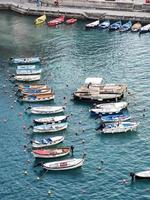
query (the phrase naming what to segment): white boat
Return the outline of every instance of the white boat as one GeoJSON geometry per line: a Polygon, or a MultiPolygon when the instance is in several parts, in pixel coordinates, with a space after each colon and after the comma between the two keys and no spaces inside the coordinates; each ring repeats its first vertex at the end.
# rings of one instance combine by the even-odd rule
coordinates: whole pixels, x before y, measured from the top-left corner
{"type": "Polygon", "coordinates": [[[63,142],[64,138],[64,136],[56,136],[54,137],[49,137],[42,139],[39,141],[35,140],[31,141],[32,147],[33,148],[44,148],[53,146],[58,144],[62,142],[63,142]]]}
{"type": "Polygon", "coordinates": [[[102,129],[100,128],[102,133],[108,134],[111,133],[125,133],[131,131],[136,131],[139,124],[135,122],[116,122],[118,123],[105,124],[105,125],[102,129]]]}
{"type": "Polygon", "coordinates": [[[33,70],[37,69],[37,65],[17,65],[16,69],[19,70],[33,70]]]}
{"type": "Polygon", "coordinates": [[[38,106],[34,107],[29,107],[25,110],[29,110],[31,113],[36,114],[54,114],[62,112],[64,112],[66,107],[64,106],[43,106],[39,107],[41,106],[38,106]]]}
{"type": "Polygon", "coordinates": [[[47,117],[34,119],[34,122],[37,123],[41,124],[46,123],[44,124],[54,123],[66,121],[68,116],[63,115],[65,116],[61,116],[47,117]]]}
{"type": "Polygon", "coordinates": [[[77,168],[82,166],[84,162],[84,159],[79,159],[74,158],[65,160],[60,161],[50,162],[42,164],[42,167],[47,170],[56,170],[54,171],[63,170],[68,170],[77,168]]]}
{"type": "Polygon", "coordinates": [[[87,30],[89,28],[94,28],[98,27],[99,23],[99,20],[97,20],[91,23],[87,24],[86,25],[87,30]]]}
{"type": "Polygon", "coordinates": [[[68,127],[68,123],[66,122],[62,123],[50,124],[46,124],[35,126],[33,128],[33,132],[36,133],[36,132],[41,133],[50,132],[48,133],[57,132],[63,130],[64,130],[68,127]]]}
{"type": "Polygon", "coordinates": [[[150,32],[150,24],[148,24],[142,27],[141,28],[139,33],[141,34],[144,33],[150,32]]]}
{"type": "Polygon", "coordinates": [[[130,173],[130,175],[132,178],[132,180],[137,179],[150,179],[150,170],[145,170],[147,171],[143,171],[134,173],[130,173]]]}
{"type": "Polygon", "coordinates": [[[14,64],[26,64],[35,63],[39,63],[40,62],[40,58],[38,57],[32,57],[28,58],[10,58],[10,62],[14,64]]]}
{"type": "Polygon", "coordinates": [[[23,81],[27,82],[36,81],[40,80],[41,76],[42,75],[18,75],[14,76],[14,79],[18,81],[23,81]]]}
{"type": "Polygon", "coordinates": [[[16,73],[18,75],[31,75],[40,74],[42,71],[42,69],[26,69],[28,70],[23,69],[19,70],[17,68],[16,73]]]}
{"type": "Polygon", "coordinates": [[[20,94],[33,95],[46,94],[53,94],[53,91],[50,89],[25,89],[21,91],[20,90],[20,94]]]}
{"type": "Polygon", "coordinates": [[[61,148],[56,148],[46,149],[42,149],[32,150],[32,153],[35,158],[55,158],[62,157],[67,155],[71,152],[71,148],[69,147],[63,147],[61,148]]]}
{"type": "Polygon", "coordinates": [[[107,114],[118,113],[122,110],[126,108],[127,108],[128,104],[127,102],[117,102],[115,103],[111,103],[99,104],[95,106],[97,108],[90,109],[90,112],[97,114],[107,114]]]}

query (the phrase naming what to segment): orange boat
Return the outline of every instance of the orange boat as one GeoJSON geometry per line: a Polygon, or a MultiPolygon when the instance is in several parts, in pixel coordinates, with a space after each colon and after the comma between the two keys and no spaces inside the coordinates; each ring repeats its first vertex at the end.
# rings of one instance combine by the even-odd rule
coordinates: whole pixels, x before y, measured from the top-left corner
{"type": "Polygon", "coordinates": [[[69,24],[73,24],[78,21],[76,20],[78,19],[72,18],[71,18],[65,21],[67,22],[65,23],[69,24]]]}
{"type": "Polygon", "coordinates": [[[65,18],[65,16],[61,16],[57,18],[48,22],[47,25],[50,26],[55,26],[64,22],[65,18]]]}

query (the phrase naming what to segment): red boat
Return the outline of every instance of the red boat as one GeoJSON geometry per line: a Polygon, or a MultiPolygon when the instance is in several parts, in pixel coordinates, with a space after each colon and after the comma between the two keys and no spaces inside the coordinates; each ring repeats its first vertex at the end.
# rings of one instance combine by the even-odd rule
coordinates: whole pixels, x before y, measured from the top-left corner
{"type": "Polygon", "coordinates": [[[65,23],[69,24],[73,24],[78,21],[76,20],[78,19],[72,18],[71,18],[65,21],[67,22],[65,23]]]}
{"type": "Polygon", "coordinates": [[[48,22],[48,24],[47,22],[48,26],[55,26],[64,22],[65,18],[65,16],[61,16],[57,18],[48,22]]]}

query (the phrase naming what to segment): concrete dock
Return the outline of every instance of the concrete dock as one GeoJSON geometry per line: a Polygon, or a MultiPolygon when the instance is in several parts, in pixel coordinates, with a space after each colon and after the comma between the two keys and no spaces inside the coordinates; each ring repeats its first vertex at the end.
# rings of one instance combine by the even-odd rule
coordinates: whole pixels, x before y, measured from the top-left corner
{"type": "Polygon", "coordinates": [[[128,0],[125,2],[120,1],[122,0],[113,1],[91,0],[63,0],[59,1],[59,6],[55,6],[54,1],[50,0],[41,1],[40,5],[39,6],[35,0],[8,0],[0,0],[0,10],[11,10],[22,14],[29,15],[35,15],[39,16],[45,14],[49,16],[55,16],[62,15],[62,14],[68,17],[73,17],[87,19],[101,19],[99,18],[106,19],[125,20],[140,21],[144,23],[150,23],[150,3],[145,3],[141,0],[128,0]]]}

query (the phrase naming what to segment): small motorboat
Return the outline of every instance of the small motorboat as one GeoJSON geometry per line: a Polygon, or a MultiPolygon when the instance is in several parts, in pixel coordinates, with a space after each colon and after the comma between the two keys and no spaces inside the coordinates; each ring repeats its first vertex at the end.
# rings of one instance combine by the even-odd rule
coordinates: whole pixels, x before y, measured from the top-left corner
{"type": "Polygon", "coordinates": [[[46,94],[54,94],[52,90],[50,89],[24,89],[26,90],[22,90],[20,93],[20,95],[33,95],[46,94]]]}
{"type": "Polygon", "coordinates": [[[62,142],[63,142],[64,138],[64,136],[56,136],[54,137],[49,137],[42,139],[39,141],[35,140],[31,141],[32,147],[33,148],[44,148],[53,146],[58,144],[62,142]]]}
{"type": "Polygon", "coordinates": [[[50,124],[46,124],[35,126],[33,126],[33,131],[34,133],[38,132],[39,133],[43,133],[47,132],[48,133],[57,132],[63,130],[64,130],[68,127],[68,123],[66,122],[62,123],[50,124]]]}
{"type": "Polygon", "coordinates": [[[48,86],[44,84],[34,84],[30,85],[26,84],[18,84],[20,85],[15,85],[17,86],[19,91],[25,90],[28,89],[32,89],[30,90],[35,89],[48,89],[48,86]]]}
{"type": "Polygon", "coordinates": [[[26,69],[20,70],[22,69],[18,70],[17,68],[16,73],[18,75],[32,75],[41,74],[42,70],[43,69],[32,69],[24,70],[26,69]]]}
{"type": "Polygon", "coordinates": [[[43,24],[46,20],[46,15],[41,15],[43,16],[38,17],[34,22],[36,25],[43,24]]]}
{"type": "Polygon", "coordinates": [[[127,121],[131,119],[131,117],[128,111],[124,111],[123,113],[111,114],[105,115],[100,117],[103,122],[105,123],[109,123],[118,122],[127,121]]]}
{"type": "Polygon", "coordinates": [[[140,22],[138,22],[132,25],[134,26],[131,27],[131,31],[134,32],[138,32],[141,28],[142,26],[140,22]]]}
{"type": "Polygon", "coordinates": [[[110,24],[110,20],[107,20],[103,22],[98,25],[99,28],[101,29],[105,29],[109,28],[110,24]]]}
{"type": "Polygon", "coordinates": [[[35,158],[55,158],[62,157],[67,155],[71,152],[71,148],[69,147],[65,147],[61,148],[57,148],[45,149],[32,150],[32,153],[35,158]]]}
{"type": "Polygon", "coordinates": [[[48,22],[47,23],[48,26],[55,26],[64,22],[65,18],[65,16],[61,16],[57,18],[48,22]]]}
{"type": "Polygon", "coordinates": [[[145,33],[150,32],[150,24],[148,24],[142,27],[141,28],[139,31],[140,34],[144,34],[145,33]]]}
{"type": "Polygon", "coordinates": [[[40,58],[38,57],[24,58],[15,58],[11,57],[10,60],[11,63],[14,64],[30,64],[33,63],[31,64],[36,63],[40,63],[40,58]]]}
{"type": "Polygon", "coordinates": [[[99,20],[97,20],[93,22],[92,23],[86,24],[85,28],[86,26],[86,29],[90,29],[97,28],[99,24],[99,20]]]}
{"type": "Polygon", "coordinates": [[[137,172],[135,173],[131,172],[130,175],[132,177],[132,181],[134,181],[136,179],[150,179],[150,170],[146,170],[146,171],[137,172]]]}
{"type": "Polygon", "coordinates": [[[19,97],[19,101],[22,102],[33,102],[31,103],[36,102],[40,102],[53,100],[55,97],[56,96],[52,93],[48,94],[38,94],[32,95],[34,94],[30,95],[24,95],[19,97]]]}
{"type": "Polygon", "coordinates": [[[77,22],[77,19],[75,18],[69,18],[71,19],[67,19],[66,22],[68,24],[73,24],[77,22]]]}
{"type": "Polygon", "coordinates": [[[67,120],[68,116],[67,116],[63,115],[65,116],[61,116],[47,117],[34,119],[34,122],[40,124],[49,124],[54,123],[63,122],[67,120]]]}
{"type": "Polygon", "coordinates": [[[14,79],[18,81],[29,82],[36,81],[40,80],[41,76],[40,74],[36,75],[16,75],[15,74],[14,79]]]}
{"type": "Polygon", "coordinates": [[[101,129],[101,124],[99,128],[97,128],[97,130],[99,129],[102,131],[100,132],[106,134],[113,133],[111,134],[116,133],[124,133],[128,132],[135,131],[137,130],[138,124],[137,122],[119,122],[115,123],[105,124],[104,125],[101,129]]]}
{"type": "Polygon", "coordinates": [[[128,104],[127,102],[117,102],[115,103],[111,103],[99,104],[95,106],[95,108],[88,110],[92,113],[97,114],[107,114],[118,113],[122,110],[126,108],[127,108],[128,104]]]}
{"type": "Polygon", "coordinates": [[[77,168],[82,166],[84,162],[84,158],[80,159],[72,158],[73,159],[62,160],[60,161],[50,162],[42,164],[42,167],[47,170],[56,170],[54,171],[63,170],[68,170],[77,168]]]}
{"type": "Polygon", "coordinates": [[[120,28],[120,32],[126,32],[130,30],[132,26],[132,22],[129,20],[128,22],[123,24],[120,28]]]}
{"type": "Polygon", "coordinates": [[[121,25],[122,27],[122,22],[120,21],[118,21],[114,23],[109,26],[109,30],[111,31],[120,29],[121,25]]]}
{"type": "Polygon", "coordinates": [[[28,64],[24,65],[17,65],[16,69],[19,70],[34,70],[38,68],[37,65],[31,65],[28,64]]]}
{"type": "Polygon", "coordinates": [[[28,107],[26,110],[34,114],[54,114],[64,112],[66,107],[64,106],[40,106],[42,107],[37,106],[35,107],[28,107]]]}

